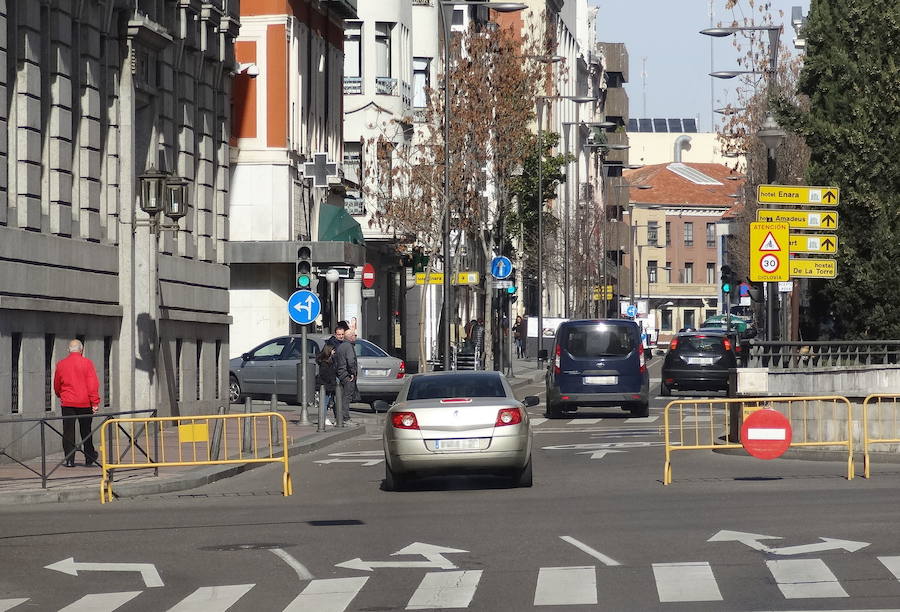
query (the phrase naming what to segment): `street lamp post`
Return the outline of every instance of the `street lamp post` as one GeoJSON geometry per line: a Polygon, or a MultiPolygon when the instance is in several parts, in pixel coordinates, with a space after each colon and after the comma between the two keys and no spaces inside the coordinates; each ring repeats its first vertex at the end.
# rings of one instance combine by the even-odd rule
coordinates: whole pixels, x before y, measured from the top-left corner
{"type": "MultiPolygon", "coordinates": [[[[450,108],[450,21],[447,14],[457,2],[446,0],[439,0],[439,17],[443,34],[444,88],[443,102],[444,106],[444,123],[443,127],[444,155],[443,191],[444,206],[443,229],[443,254],[444,264],[442,317],[443,321],[442,331],[443,357],[443,370],[448,371],[451,367],[451,337],[452,295],[450,253],[451,211],[450,202],[450,166],[449,127],[451,115],[450,108]]],[[[509,2],[472,1],[466,2],[466,6],[485,6],[498,12],[518,12],[527,6],[523,3],[509,2]]]]}

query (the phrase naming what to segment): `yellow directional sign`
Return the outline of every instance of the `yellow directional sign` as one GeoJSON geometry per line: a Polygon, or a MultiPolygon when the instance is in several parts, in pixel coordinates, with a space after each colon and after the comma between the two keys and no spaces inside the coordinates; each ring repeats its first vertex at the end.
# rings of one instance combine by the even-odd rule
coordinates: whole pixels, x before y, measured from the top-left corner
{"type": "Polygon", "coordinates": [[[750,224],[750,280],[754,282],[763,282],[786,281],[790,278],[788,269],[789,249],[789,227],[787,223],[766,223],[756,222],[750,224]]]}
{"type": "MultiPolygon", "coordinates": [[[[416,285],[422,285],[428,284],[433,285],[439,285],[443,284],[444,276],[443,272],[432,272],[428,275],[428,279],[426,283],[426,273],[416,273],[416,285]]],[[[456,281],[451,284],[458,285],[476,285],[480,283],[480,273],[476,271],[459,272],[456,281]]]]}
{"type": "Polygon", "coordinates": [[[763,203],[838,206],[839,202],[839,188],[832,187],[793,186],[777,185],[758,185],[757,202],[763,203]]]}
{"type": "Polygon", "coordinates": [[[836,235],[830,234],[808,235],[810,234],[790,234],[789,249],[791,253],[836,253],[838,241],[836,235]]]}
{"type": "Polygon", "coordinates": [[[788,223],[791,229],[830,230],[836,230],[838,226],[839,216],[837,212],[828,210],[816,211],[810,211],[779,209],[758,209],[757,214],[757,221],[764,222],[779,222],[788,223]]]}
{"type": "MultiPolygon", "coordinates": [[[[604,299],[604,286],[595,286],[592,288],[593,300],[595,301],[599,301],[604,299]]],[[[613,299],[613,285],[605,285],[605,299],[609,300],[613,299]]]]}
{"type": "Polygon", "coordinates": [[[790,276],[793,278],[835,278],[837,270],[837,261],[833,259],[791,258],[790,263],[790,276]]]}

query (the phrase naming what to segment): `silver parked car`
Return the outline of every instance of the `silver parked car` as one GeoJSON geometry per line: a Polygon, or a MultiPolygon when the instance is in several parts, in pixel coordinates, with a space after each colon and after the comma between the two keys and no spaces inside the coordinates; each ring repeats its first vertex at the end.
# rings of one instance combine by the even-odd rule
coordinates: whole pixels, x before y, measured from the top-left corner
{"type": "MultiPolygon", "coordinates": [[[[287,399],[295,399],[297,391],[297,367],[302,355],[300,334],[275,338],[267,341],[241,356],[230,360],[229,385],[231,403],[239,402],[243,396],[258,397],[270,397],[273,392],[287,399]]],[[[363,401],[370,403],[379,399],[393,401],[404,382],[405,364],[403,360],[393,357],[376,345],[366,340],[358,339],[354,345],[358,360],[358,388],[363,401]]],[[[315,374],[314,360],[330,336],[322,334],[307,334],[307,362],[310,366],[311,377],[315,374]]],[[[310,389],[314,388],[314,382],[310,381],[310,389]]]]}
{"type": "Polygon", "coordinates": [[[528,396],[522,401],[516,400],[505,376],[493,371],[470,372],[451,371],[419,374],[410,377],[386,415],[383,437],[383,443],[386,460],[385,489],[400,490],[410,476],[465,472],[481,472],[508,477],[515,485],[527,487],[532,486],[532,431],[526,407],[538,404],[537,396],[528,396]]]}

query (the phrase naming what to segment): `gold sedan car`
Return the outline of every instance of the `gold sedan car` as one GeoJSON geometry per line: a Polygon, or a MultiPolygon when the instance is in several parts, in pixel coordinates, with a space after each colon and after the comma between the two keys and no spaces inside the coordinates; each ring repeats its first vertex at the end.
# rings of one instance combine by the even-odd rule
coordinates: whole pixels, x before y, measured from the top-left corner
{"type": "Polygon", "coordinates": [[[420,374],[410,377],[386,415],[383,438],[386,461],[385,490],[401,490],[410,477],[440,474],[484,473],[508,477],[514,485],[528,487],[532,486],[532,431],[526,407],[536,405],[539,401],[536,396],[529,396],[520,401],[515,398],[506,378],[497,371],[453,371],[420,374]]]}

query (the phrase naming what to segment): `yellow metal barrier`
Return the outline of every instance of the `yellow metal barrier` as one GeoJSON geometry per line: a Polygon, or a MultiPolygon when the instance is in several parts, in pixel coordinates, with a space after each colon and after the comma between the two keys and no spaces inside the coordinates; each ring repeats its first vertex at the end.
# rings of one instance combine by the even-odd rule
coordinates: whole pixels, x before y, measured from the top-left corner
{"type": "Polygon", "coordinates": [[[900,395],[892,394],[870,394],[863,401],[863,448],[864,478],[870,478],[870,461],[869,446],[873,444],[900,444],[900,419],[898,419],[898,410],[900,410],[900,395]],[[893,435],[886,437],[882,434],[885,430],[893,435]],[[878,413],[870,416],[870,411],[878,413]],[[878,435],[873,435],[877,429],[878,435]]]}
{"type": "Polygon", "coordinates": [[[852,480],[854,473],[852,435],[852,406],[847,398],[840,396],[813,396],[809,397],[782,397],[736,398],[709,400],[678,400],[670,402],[664,409],[665,458],[663,484],[668,486],[672,481],[671,454],[677,451],[743,448],[739,438],[743,418],[754,411],[764,408],[772,408],[784,414],[791,423],[792,431],[791,447],[841,447],[847,450],[847,478],[852,480]],[[838,430],[827,423],[840,423],[845,420],[847,424],[838,430]]]}
{"type": "Polygon", "coordinates": [[[284,467],[283,480],[283,495],[293,495],[287,449],[287,422],[282,414],[271,412],[257,413],[178,417],[116,418],[106,420],[100,429],[100,458],[102,473],[100,488],[101,504],[113,500],[112,471],[118,469],[152,468],[226,464],[261,463],[282,463],[284,467]],[[282,442],[279,454],[274,454],[279,434],[282,442]],[[211,426],[219,428],[215,437],[210,431],[211,426]]]}

